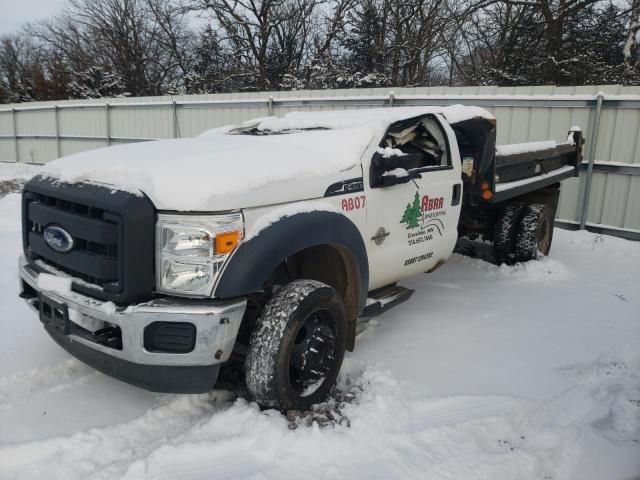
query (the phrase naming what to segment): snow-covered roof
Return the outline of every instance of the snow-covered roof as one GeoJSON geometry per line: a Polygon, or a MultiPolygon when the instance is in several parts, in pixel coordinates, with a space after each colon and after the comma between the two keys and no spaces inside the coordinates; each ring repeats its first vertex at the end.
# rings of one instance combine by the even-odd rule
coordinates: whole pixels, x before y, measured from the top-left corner
{"type": "Polygon", "coordinates": [[[276,131],[319,128],[334,129],[340,129],[356,127],[372,127],[377,130],[384,129],[390,124],[394,122],[431,113],[441,114],[451,124],[478,117],[495,120],[495,118],[491,113],[481,107],[458,105],[442,106],[406,107],[366,109],[340,110],[305,112],[293,112],[281,117],[266,117],[247,121],[244,125],[251,125],[259,130],[276,131]]]}
{"type": "Polygon", "coordinates": [[[362,155],[374,139],[380,139],[390,124],[396,121],[432,113],[440,113],[451,123],[474,117],[494,118],[483,108],[458,106],[443,107],[416,107],[292,113],[281,118],[269,117],[248,122],[243,126],[276,133],[272,135],[232,134],[233,127],[218,128],[191,139],[165,140],[118,146],[78,153],[47,164],[42,173],[65,182],[95,182],[109,185],[119,190],[144,192],[160,210],[211,211],[232,209],[322,197],[329,184],[361,175],[360,163],[362,155]]]}

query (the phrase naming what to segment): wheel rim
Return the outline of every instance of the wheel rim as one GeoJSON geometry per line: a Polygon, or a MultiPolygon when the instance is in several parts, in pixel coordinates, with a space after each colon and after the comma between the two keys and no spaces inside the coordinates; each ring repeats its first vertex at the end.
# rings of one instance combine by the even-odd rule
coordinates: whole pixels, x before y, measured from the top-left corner
{"type": "Polygon", "coordinates": [[[289,359],[289,381],[292,388],[303,397],[311,395],[323,384],[335,361],[336,343],[336,320],[329,310],[318,310],[309,314],[297,332],[289,359]]]}
{"type": "Polygon", "coordinates": [[[550,244],[550,234],[551,232],[549,223],[546,219],[542,223],[539,231],[538,242],[538,251],[547,256],[549,250],[550,244]]]}

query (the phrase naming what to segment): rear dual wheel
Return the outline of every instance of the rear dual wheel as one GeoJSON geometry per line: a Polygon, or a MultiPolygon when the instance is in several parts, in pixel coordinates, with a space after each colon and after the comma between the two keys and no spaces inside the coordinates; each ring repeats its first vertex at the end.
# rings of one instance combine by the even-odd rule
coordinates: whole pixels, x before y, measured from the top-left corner
{"type": "Polygon", "coordinates": [[[525,262],[537,259],[539,254],[546,256],[549,254],[552,240],[553,228],[553,220],[550,216],[547,207],[541,204],[531,204],[526,207],[523,212],[519,224],[515,245],[515,258],[521,262],[525,262]]]}
{"type": "Polygon", "coordinates": [[[498,217],[495,227],[494,234],[493,246],[495,261],[498,265],[504,263],[508,265],[512,265],[516,262],[515,255],[515,243],[521,215],[524,205],[520,203],[511,203],[506,206],[498,217]]]}
{"type": "Polygon", "coordinates": [[[506,206],[497,221],[494,236],[494,255],[497,264],[513,265],[517,262],[525,262],[537,259],[539,254],[548,255],[551,247],[553,231],[553,220],[548,207],[542,204],[524,204],[515,202],[506,206]]]}

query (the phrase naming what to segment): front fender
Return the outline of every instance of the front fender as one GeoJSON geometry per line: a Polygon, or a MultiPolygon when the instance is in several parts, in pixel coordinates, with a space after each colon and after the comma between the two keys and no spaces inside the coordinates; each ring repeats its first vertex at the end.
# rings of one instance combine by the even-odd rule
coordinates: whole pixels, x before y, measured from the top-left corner
{"type": "Polygon", "coordinates": [[[369,280],[368,259],[364,242],[358,229],[352,221],[340,213],[328,211],[313,211],[300,213],[284,217],[266,227],[247,241],[242,243],[234,253],[225,269],[222,273],[214,291],[214,297],[227,298],[246,295],[261,289],[270,275],[284,260],[300,251],[310,247],[329,244],[341,246],[353,255],[358,271],[359,282],[358,289],[358,313],[365,307],[369,280]]]}

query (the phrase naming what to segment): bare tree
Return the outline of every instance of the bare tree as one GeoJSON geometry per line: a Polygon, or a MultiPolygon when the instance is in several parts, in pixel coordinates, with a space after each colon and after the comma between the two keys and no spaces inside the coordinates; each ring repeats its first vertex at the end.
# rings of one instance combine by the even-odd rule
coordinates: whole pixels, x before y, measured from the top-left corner
{"type": "Polygon", "coordinates": [[[640,0],[632,0],[631,3],[629,26],[627,38],[623,48],[623,54],[628,67],[637,69],[640,76],[640,0]]]}
{"type": "Polygon", "coordinates": [[[212,12],[214,20],[222,34],[220,41],[228,44],[237,63],[238,74],[252,79],[256,90],[264,90],[268,88],[277,88],[283,77],[288,71],[299,67],[309,49],[308,41],[309,25],[321,0],[197,0],[190,5],[194,9],[202,9],[212,12]]]}
{"type": "Polygon", "coordinates": [[[157,0],[70,0],[70,6],[62,15],[51,20],[30,26],[28,31],[50,49],[62,56],[73,74],[81,76],[90,69],[98,68],[118,76],[122,81],[127,92],[134,95],[160,95],[166,85],[175,80],[176,72],[182,67],[186,68],[184,61],[184,34],[183,13],[171,3],[157,0]]]}
{"type": "Polygon", "coordinates": [[[30,36],[22,33],[18,34],[5,36],[0,39],[0,103],[9,102],[21,102],[65,98],[65,84],[67,80],[63,72],[60,72],[60,58],[55,56],[47,55],[33,40],[30,36]]]}
{"type": "Polygon", "coordinates": [[[504,3],[531,7],[534,12],[539,12],[544,19],[545,60],[544,69],[544,77],[546,82],[556,84],[560,83],[560,70],[558,60],[561,56],[561,52],[563,47],[563,30],[568,18],[576,14],[601,0],[502,0],[504,3]]]}
{"type": "Polygon", "coordinates": [[[371,69],[384,74],[393,85],[410,86],[429,85],[435,82],[446,81],[447,69],[442,60],[448,52],[447,43],[459,25],[459,20],[469,6],[455,0],[417,0],[409,3],[404,0],[359,0],[349,15],[343,43],[348,51],[347,56],[356,68],[371,69]]]}
{"type": "Polygon", "coordinates": [[[480,84],[517,85],[533,84],[636,83],[640,80],[640,0],[631,0],[628,9],[611,0],[70,0],[67,10],[55,19],[30,25],[20,34],[0,39],[0,102],[127,95],[157,95],[175,92],[199,93],[281,89],[480,84]],[[195,11],[209,19],[209,26],[199,31],[190,30],[186,17],[195,11]]]}
{"type": "Polygon", "coordinates": [[[544,44],[543,31],[543,21],[530,6],[515,5],[507,3],[498,3],[486,6],[483,10],[473,12],[455,33],[461,39],[457,44],[453,38],[448,43],[459,47],[457,52],[451,54],[454,73],[463,84],[483,84],[518,85],[528,84],[534,71],[538,77],[545,60],[540,47],[544,44]]]}

